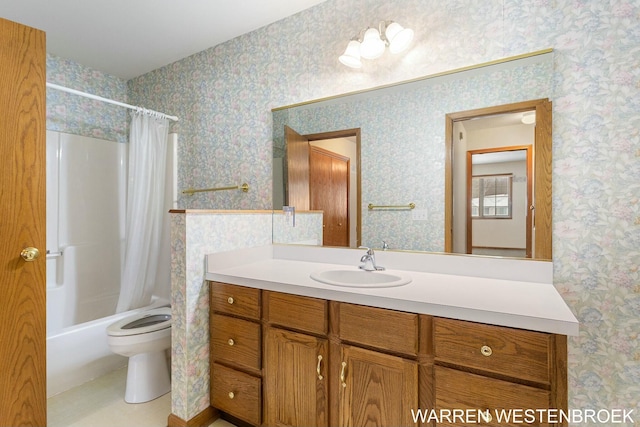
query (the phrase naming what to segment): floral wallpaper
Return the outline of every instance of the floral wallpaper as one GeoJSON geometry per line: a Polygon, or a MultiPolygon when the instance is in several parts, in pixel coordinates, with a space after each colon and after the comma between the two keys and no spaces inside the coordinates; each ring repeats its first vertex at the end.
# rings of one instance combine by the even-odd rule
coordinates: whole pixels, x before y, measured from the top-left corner
{"type": "MultiPolygon", "coordinates": [[[[127,110],[121,107],[90,99],[47,87],[47,129],[62,132],[120,142],[126,142],[128,138],[128,125],[129,119],[127,110]]],[[[126,81],[121,79],[81,65],[73,61],[47,54],[47,82],[122,102],[127,102],[127,90],[126,81]]]]}
{"type": "MultiPolygon", "coordinates": [[[[206,193],[179,201],[182,208],[267,209],[271,207],[272,108],[401,81],[469,65],[553,47],[554,51],[552,88],[553,114],[553,215],[554,283],[582,324],[580,336],[569,338],[569,404],[571,408],[628,408],[640,413],[640,162],[640,0],[329,0],[315,7],[127,82],[128,102],[179,116],[172,129],[180,134],[179,188],[249,183],[255,190],[242,197],[234,192],[206,193]],[[404,54],[367,61],[360,70],[347,69],[336,60],[359,29],[389,18],[417,31],[411,49],[404,54]]],[[[89,118],[80,106],[77,117],[66,112],[68,107],[56,106],[48,90],[48,126],[74,127],[89,132],[112,132],[120,141],[127,125],[117,120],[104,120],[104,114],[89,118]]],[[[174,406],[176,415],[189,419],[206,406],[206,391],[190,384],[191,390],[177,388],[174,406]]],[[[60,59],[50,57],[48,79],[62,85],[67,72],[85,82],[84,72],[60,59]]],[[[96,73],[85,80],[89,85],[94,79],[117,92],[101,95],[120,99],[121,82],[96,73]]],[[[193,289],[188,292],[200,292],[201,282],[193,289]]]]}
{"type": "MultiPolygon", "coordinates": [[[[269,208],[271,203],[271,108],[387,84],[496,59],[549,48],[555,49],[551,98],[553,102],[553,208],[554,280],[559,290],[581,322],[581,336],[569,340],[569,396],[571,408],[630,408],[640,412],[640,266],[640,113],[640,2],[636,0],[530,0],[395,0],[329,0],[316,7],[127,82],[131,101],[182,117],[175,126],[181,134],[180,186],[200,186],[247,180],[257,191],[241,202],[229,194],[203,195],[188,204],[190,208],[269,208]],[[410,51],[394,57],[387,53],[377,60],[367,61],[360,70],[347,69],[336,60],[350,39],[359,29],[390,18],[417,32],[410,51]]],[[[438,171],[441,157],[433,155],[438,171]]],[[[442,180],[439,174],[424,179],[442,180]]],[[[443,214],[434,211],[434,221],[443,214]]]]}

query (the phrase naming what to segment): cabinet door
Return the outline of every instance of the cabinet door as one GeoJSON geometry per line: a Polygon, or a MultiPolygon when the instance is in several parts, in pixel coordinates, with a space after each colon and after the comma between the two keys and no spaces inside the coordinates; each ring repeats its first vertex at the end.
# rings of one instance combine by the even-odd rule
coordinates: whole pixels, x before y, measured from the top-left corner
{"type": "Polygon", "coordinates": [[[366,425],[389,426],[416,426],[412,416],[412,410],[418,409],[418,367],[417,362],[398,357],[350,346],[342,346],[340,365],[340,383],[339,420],[340,426],[361,426],[366,425]]]}
{"type": "Polygon", "coordinates": [[[327,340],[303,334],[283,330],[276,328],[267,328],[265,341],[264,404],[264,424],[270,426],[328,426],[327,399],[328,344],[327,340]]]}

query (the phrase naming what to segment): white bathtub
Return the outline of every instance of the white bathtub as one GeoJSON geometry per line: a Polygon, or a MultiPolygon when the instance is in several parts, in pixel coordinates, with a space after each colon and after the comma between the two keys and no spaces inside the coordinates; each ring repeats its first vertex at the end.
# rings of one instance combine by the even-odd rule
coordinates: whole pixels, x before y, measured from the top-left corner
{"type": "Polygon", "coordinates": [[[107,341],[106,327],[120,319],[138,312],[168,304],[167,300],[155,298],[150,306],[114,315],[66,328],[46,339],[47,359],[47,397],[49,397],[77,386],[126,365],[128,358],[111,353],[107,341]]]}

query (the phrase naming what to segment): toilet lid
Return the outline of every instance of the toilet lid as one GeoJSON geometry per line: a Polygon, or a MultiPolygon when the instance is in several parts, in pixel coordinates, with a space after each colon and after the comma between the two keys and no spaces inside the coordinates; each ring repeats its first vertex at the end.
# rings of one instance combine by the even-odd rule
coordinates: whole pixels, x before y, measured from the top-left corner
{"type": "Polygon", "coordinates": [[[107,329],[108,335],[115,336],[137,335],[156,331],[164,329],[170,328],[172,323],[170,307],[163,307],[138,313],[135,315],[129,316],[121,320],[110,325],[107,329]]]}

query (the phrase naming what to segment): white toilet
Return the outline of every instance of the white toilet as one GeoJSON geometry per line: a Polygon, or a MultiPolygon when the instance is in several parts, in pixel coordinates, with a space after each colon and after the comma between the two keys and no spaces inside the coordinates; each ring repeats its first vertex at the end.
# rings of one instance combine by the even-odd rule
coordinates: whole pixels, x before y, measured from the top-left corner
{"type": "Polygon", "coordinates": [[[140,403],[149,401],[165,394],[171,390],[170,373],[165,351],[171,347],[171,307],[162,307],[142,312],[126,318],[112,324],[107,328],[108,343],[112,352],[129,357],[125,397],[124,400],[128,403],[140,403]]]}

